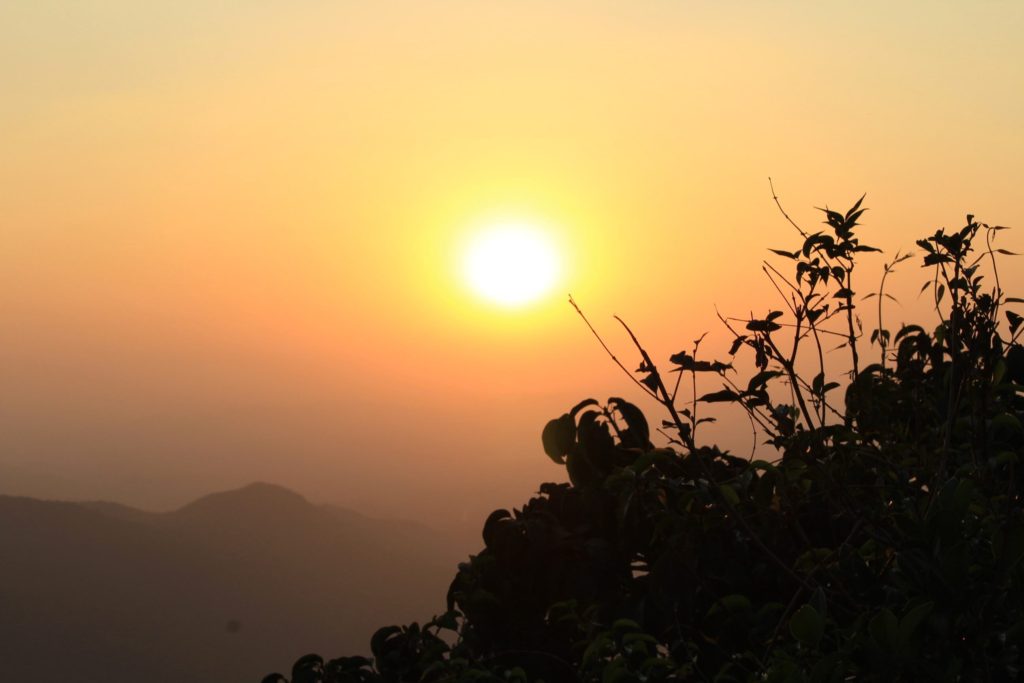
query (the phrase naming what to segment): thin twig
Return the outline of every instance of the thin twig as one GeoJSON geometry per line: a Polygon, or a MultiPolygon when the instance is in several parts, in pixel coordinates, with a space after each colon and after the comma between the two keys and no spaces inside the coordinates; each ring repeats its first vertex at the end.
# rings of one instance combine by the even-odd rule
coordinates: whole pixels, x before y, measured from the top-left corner
{"type": "Polygon", "coordinates": [[[748,409],[746,413],[752,429],[752,446],[749,461],[752,462],[755,458],[757,447],[757,427],[753,418],[748,409]]]}
{"type": "Polygon", "coordinates": [[[773,286],[780,295],[786,305],[794,316],[797,317],[797,313],[795,309],[786,298],[784,293],[774,279],[771,272],[765,266],[768,264],[763,264],[762,270],[773,286]]]}
{"type": "Polygon", "coordinates": [[[762,267],[770,269],[777,276],[785,282],[789,287],[795,291],[799,292],[800,288],[795,285],[791,282],[777,269],[773,265],[767,261],[762,261],[762,267]]]}
{"type": "Polygon", "coordinates": [[[793,221],[783,207],[775,191],[771,177],[768,178],[772,194],[772,197],[776,204],[779,210],[788,222],[806,239],[809,235],[793,221]]]}
{"type": "Polygon", "coordinates": [[[859,373],[859,358],[856,344],[857,338],[854,327],[854,306],[852,297],[853,295],[852,273],[854,266],[852,260],[849,265],[845,270],[847,278],[845,283],[846,291],[850,293],[846,295],[846,306],[849,335],[849,342],[852,359],[852,371],[851,378],[856,378],[859,373]]]}
{"type": "Polygon", "coordinates": [[[613,361],[627,376],[632,381],[646,393],[652,397],[657,398],[656,394],[640,381],[622,364],[605,343],[580,308],[576,303],[571,295],[569,295],[569,302],[591,331],[602,347],[613,361]]]}
{"type": "MultiPolygon", "coordinates": [[[[694,367],[691,371],[692,404],[691,411],[691,425],[692,423],[691,436],[692,440],[696,443],[696,434],[698,426],[698,404],[696,374],[696,370],[694,367]]],[[[700,344],[708,333],[706,332],[694,341],[693,354],[692,354],[695,364],[700,344]]],[[[680,379],[683,372],[679,372],[680,379]]]]}
{"type": "Polygon", "coordinates": [[[993,274],[995,281],[995,296],[993,297],[994,305],[992,315],[994,321],[998,320],[998,314],[1002,296],[1002,292],[997,264],[994,251],[992,247],[992,236],[996,231],[990,228],[987,224],[983,224],[985,231],[987,253],[991,260],[993,274]]]}

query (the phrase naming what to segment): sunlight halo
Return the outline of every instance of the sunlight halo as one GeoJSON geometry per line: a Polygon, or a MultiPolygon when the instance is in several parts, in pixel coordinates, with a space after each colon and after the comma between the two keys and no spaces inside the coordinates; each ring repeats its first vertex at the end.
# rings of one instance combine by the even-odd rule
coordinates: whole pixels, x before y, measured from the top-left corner
{"type": "Polygon", "coordinates": [[[526,221],[503,221],[487,225],[471,238],[463,256],[462,269],[465,282],[477,296],[504,307],[515,308],[538,300],[550,291],[558,279],[560,268],[560,259],[550,236],[537,226],[526,221]]]}

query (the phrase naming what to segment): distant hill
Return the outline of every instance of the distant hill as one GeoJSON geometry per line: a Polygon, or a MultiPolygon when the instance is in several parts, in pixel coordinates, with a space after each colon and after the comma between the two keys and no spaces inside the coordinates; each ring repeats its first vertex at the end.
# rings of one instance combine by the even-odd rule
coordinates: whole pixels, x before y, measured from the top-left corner
{"type": "Polygon", "coordinates": [[[258,680],[270,670],[284,669],[307,651],[366,652],[372,631],[385,624],[425,619],[444,610],[443,595],[467,548],[442,534],[412,522],[372,519],[343,508],[313,505],[296,493],[270,484],[253,484],[242,489],[209,495],[171,513],[151,513],[111,503],[63,503],[0,495],[0,680],[169,683],[258,680]]]}

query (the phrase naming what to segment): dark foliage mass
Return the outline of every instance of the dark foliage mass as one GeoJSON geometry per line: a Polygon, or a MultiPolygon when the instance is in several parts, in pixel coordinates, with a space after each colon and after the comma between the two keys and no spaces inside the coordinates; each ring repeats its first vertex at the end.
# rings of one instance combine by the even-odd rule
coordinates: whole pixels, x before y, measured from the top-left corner
{"type": "Polygon", "coordinates": [[[643,361],[633,379],[666,410],[661,429],[670,447],[654,447],[649,424],[639,409],[620,398],[584,401],[543,428],[543,450],[568,471],[570,484],[547,484],[519,510],[493,512],[483,527],[484,550],[460,566],[448,594],[449,612],[425,624],[380,629],[371,642],[372,658],[305,656],[293,666],[292,683],[368,681],[671,681],[1016,680],[1020,675],[1020,650],[1024,636],[1024,511],[1021,504],[1024,350],[1018,342],[1023,321],[999,286],[997,236],[1002,228],[968,220],[959,231],[940,230],[918,243],[939,323],[929,328],[911,324],[891,333],[882,324],[886,276],[911,256],[898,254],[886,265],[877,292],[854,294],[853,276],[860,253],[873,250],[854,235],[863,211],[860,201],[845,214],[825,209],[826,229],[803,237],[797,251],[771,250],[793,268],[764,266],[785,307],[750,320],[722,319],[735,338],[728,362],[698,360],[699,341],[659,369],[629,330],[643,361]],[[755,440],[769,443],[771,459],[742,458],[696,442],[703,404],[732,403],[748,417],[755,440]],[[824,360],[837,342],[851,364],[845,373],[830,372],[824,360]],[[857,308],[877,313],[877,327],[865,333],[857,308]],[[698,377],[718,379],[718,391],[698,393],[698,377]],[[741,381],[733,365],[747,360],[754,362],[749,376],[741,381]]]}

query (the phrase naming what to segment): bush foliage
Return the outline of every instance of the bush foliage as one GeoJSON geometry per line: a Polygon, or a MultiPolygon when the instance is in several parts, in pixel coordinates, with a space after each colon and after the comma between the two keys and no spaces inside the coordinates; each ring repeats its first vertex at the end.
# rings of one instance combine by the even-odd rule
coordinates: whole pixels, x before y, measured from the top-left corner
{"type": "Polygon", "coordinates": [[[886,276],[912,256],[899,254],[885,265],[877,292],[855,295],[853,277],[860,253],[874,250],[855,236],[863,210],[859,202],[846,213],[824,210],[826,229],[805,233],[797,251],[772,249],[787,267],[764,266],[785,306],[756,319],[722,319],[734,337],[728,361],[699,360],[699,341],[658,368],[627,327],[643,362],[631,378],[664,408],[662,447],[653,446],[650,425],[639,408],[620,398],[584,401],[543,428],[546,455],[567,469],[570,484],[547,484],[519,510],[492,512],[483,527],[484,549],[460,566],[448,594],[448,612],[425,624],[380,629],[371,640],[372,657],[302,658],[293,666],[292,683],[378,681],[670,681],[1017,680],[1024,633],[1024,511],[1021,504],[1024,370],[1021,317],[1007,308],[1022,301],[1006,296],[999,286],[998,257],[1009,253],[992,245],[1000,229],[968,218],[965,227],[918,240],[938,325],[906,325],[892,333],[883,327],[886,276]],[[746,415],[755,438],[772,449],[771,459],[742,458],[696,440],[706,403],[732,403],[746,415]],[[849,359],[849,371],[830,373],[825,356],[837,342],[849,359]],[[857,308],[877,312],[877,327],[864,333],[857,308]],[[698,376],[719,380],[720,390],[697,396],[698,376]],[[741,382],[735,366],[746,353],[752,361],[751,375],[741,382]]]}

